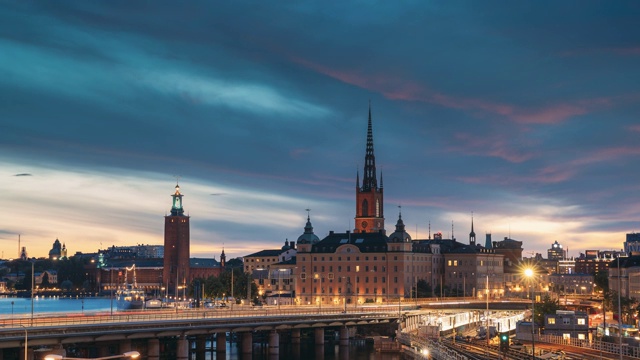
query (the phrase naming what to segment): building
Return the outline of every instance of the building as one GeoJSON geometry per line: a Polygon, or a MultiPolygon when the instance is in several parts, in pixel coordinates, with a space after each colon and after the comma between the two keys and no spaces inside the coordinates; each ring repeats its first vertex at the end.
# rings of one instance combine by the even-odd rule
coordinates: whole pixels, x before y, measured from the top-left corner
{"type": "Polygon", "coordinates": [[[587,313],[581,312],[557,310],[555,314],[544,314],[544,334],[547,335],[561,336],[565,339],[569,339],[572,338],[582,340],[587,340],[589,332],[589,321],[587,313]]]}
{"type": "Polygon", "coordinates": [[[566,258],[564,249],[563,249],[562,245],[555,241],[547,251],[549,260],[562,260],[566,258]]]}
{"type": "MultiPolygon", "coordinates": [[[[460,296],[485,296],[487,274],[489,279],[489,292],[491,297],[501,297],[504,293],[503,262],[504,255],[477,245],[472,218],[468,245],[460,243],[453,239],[443,239],[440,233],[426,239],[413,239],[406,231],[401,212],[399,212],[394,232],[388,236],[384,225],[382,179],[379,188],[376,176],[371,114],[369,109],[364,176],[361,183],[358,173],[356,179],[356,211],[354,232],[332,232],[321,240],[312,233],[309,218],[303,235],[298,238],[296,262],[294,276],[296,280],[295,304],[336,305],[354,305],[369,303],[392,303],[416,297],[418,281],[424,281],[430,285],[434,295],[439,296],[445,286],[460,296]]],[[[515,259],[521,256],[521,242],[512,241],[500,248],[515,259]]],[[[277,263],[272,265],[270,277],[274,276],[273,268],[282,266],[277,263]]]]}
{"type": "MultiPolygon", "coordinates": [[[[286,262],[296,256],[297,251],[295,247],[295,243],[290,243],[287,238],[283,247],[279,249],[267,249],[248,255],[243,258],[244,267],[244,271],[250,273],[250,274],[257,270],[270,269],[275,264],[282,262],[286,262]]],[[[308,216],[307,225],[305,228],[305,233],[308,229],[313,235],[313,228],[308,216]]]]}
{"type": "Polygon", "coordinates": [[[640,233],[628,233],[630,234],[626,234],[626,240],[624,243],[624,251],[627,255],[631,255],[634,253],[640,253],[640,233]]]}
{"type": "Polygon", "coordinates": [[[52,248],[49,252],[49,259],[52,260],[62,260],[67,259],[67,251],[66,246],[65,244],[61,244],[59,240],[57,239],[56,239],[53,244],[52,248]]]}
{"type": "Polygon", "coordinates": [[[615,258],[624,254],[623,252],[613,251],[586,250],[585,253],[581,253],[579,257],[575,259],[575,273],[580,274],[595,274],[601,271],[608,271],[608,264],[615,258]]]}
{"type": "Polygon", "coordinates": [[[555,273],[562,274],[571,274],[575,273],[576,262],[574,258],[570,258],[572,259],[567,259],[557,260],[557,272],[555,273]]]}
{"type": "Polygon", "coordinates": [[[58,284],[57,271],[53,270],[46,270],[42,272],[38,272],[34,273],[35,286],[36,285],[40,286],[43,284],[45,277],[47,280],[47,284],[51,286],[54,286],[58,284]]]}
{"type": "Polygon", "coordinates": [[[551,290],[559,294],[576,294],[583,295],[592,294],[594,290],[594,274],[561,274],[557,273],[555,274],[549,275],[549,281],[551,284],[551,290]]]}
{"type": "Polygon", "coordinates": [[[504,236],[504,240],[500,241],[493,242],[492,247],[496,254],[500,254],[504,256],[504,262],[508,265],[514,265],[519,263],[522,259],[522,254],[523,250],[522,245],[522,241],[518,241],[504,236]]]}
{"type": "Polygon", "coordinates": [[[626,257],[619,257],[609,263],[608,277],[609,283],[609,289],[618,293],[623,297],[632,297],[637,299],[640,298],[640,255],[634,255],[626,257]]]}
{"type": "Polygon", "coordinates": [[[190,264],[189,258],[190,256],[190,216],[184,214],[182,198],[183,196],[180,192],[180,186],[176,184],[174,194],[171,195],[173,199],[170,215],[165,216],[164,247],[163,277],[162,283],[166,285],[168,292],[174,295],[178,293],[178,285],[186,283],[189,278],[190,264]]]}
{"type": "Polygon", "coordinates": [[[489,249],[468,245],[460,245],[444,253],[444,271],[445,275],[444,280],[445,285],[453,291],[453,296],[476,296],[484,299],[487,295],[492,299],[504,297],[505,282],[504,277],[504,256],[501,254],[496,254],[493,249],[489,249]]]}

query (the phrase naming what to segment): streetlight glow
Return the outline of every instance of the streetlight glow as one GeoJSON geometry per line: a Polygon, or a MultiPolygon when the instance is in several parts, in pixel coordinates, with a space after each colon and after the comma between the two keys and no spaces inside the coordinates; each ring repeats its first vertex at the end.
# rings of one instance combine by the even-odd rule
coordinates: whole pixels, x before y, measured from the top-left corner
{"type": "Polygon", "coordinates": [[[532,269],[530,268],[526,268],[524,272],[525,276],[530,277],[532,277],[534,273],[532,269]]]}
{"type": "Polygon", "coordinates": [[[44,360],[102,360],[111,359],[126,358],[137,359],[141,354],[137,351],[129,351],[119,355],[111,356],[95,358],[73,358],[55,354],[50,354],[45,356],[44,360]]]}

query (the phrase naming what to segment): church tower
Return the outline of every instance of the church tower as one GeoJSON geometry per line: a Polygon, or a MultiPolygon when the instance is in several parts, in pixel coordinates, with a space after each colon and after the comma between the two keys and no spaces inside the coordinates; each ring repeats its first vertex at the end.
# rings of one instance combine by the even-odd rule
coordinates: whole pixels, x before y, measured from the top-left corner
{"type": "Polygon", "coordinates": [[[383,181],[381,175],[379,188],[378,185],[376,170],[373,140],[371,112],[371,107],[369,104],[369,109],[368,126],[366,148],[365,163],[362,184],[360,184],[359,178],[359,174],[357,175],[356,186],[356,212],[354,233],[385,231],[384,226],[383,201],[383,181]]]}
{"type": "Polygon", "coordinates": [[[171,195],[173,199],[170,215],[165,216],[164,260],[163,277],[163,285],[167,286],[168,292],[175,295],[178,294],[178,286],[183,286],[189,282],[190,259],[190,233],[189,216],[185,216],[182,201],[183,196],[180,192],[180,187],[176,183],[175,193],[171,195]]]}

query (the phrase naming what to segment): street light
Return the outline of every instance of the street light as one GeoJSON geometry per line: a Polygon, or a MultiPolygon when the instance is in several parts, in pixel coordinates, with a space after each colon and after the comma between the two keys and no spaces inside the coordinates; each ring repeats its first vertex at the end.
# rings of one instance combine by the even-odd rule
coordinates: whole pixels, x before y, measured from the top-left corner
{"type": "Polygon", "coordinates": [[[535,303],[533,287],[533,281],[534,273],[533,269],[529,268],[527,268],[524,272],[525,276],[529,278],[531,287],[532,310],[532,318],[531,322],[532,326],[532,359],[535,359],[535,329],[534,331],[535,325],[535,311],[534,309],[535,303]]]}
{"type": "Polygon", "coordinates": [[[19,326],[23,328],[25,331],[24,351],[24,359],[27,360],[28,360],[28,330],[25,326],[20,324],[19,326]]]}
{"type": "Polygon", "coordinates": [[[45,356],[44,360],[90,360],[88,359],[95,360],[100,360],[113,359],[126,358],[137,359],[141,354],[137,351],[130,351],[119,355],[95,358],[77,358],[67,357],[60,355],[52,354],[45,356]]]}
{"type": "Polygon", "coordinates": [[[280,295],[282,291],[281,289],[282,285],[281,286],[282,281],[281,280],[281,276],[282,272],[289,270],[287,269],[278,269],[278,285],[277,283],[278,291],[278,309],[280,309],[280,303],[281,303],[280,299],[280,295]]]}

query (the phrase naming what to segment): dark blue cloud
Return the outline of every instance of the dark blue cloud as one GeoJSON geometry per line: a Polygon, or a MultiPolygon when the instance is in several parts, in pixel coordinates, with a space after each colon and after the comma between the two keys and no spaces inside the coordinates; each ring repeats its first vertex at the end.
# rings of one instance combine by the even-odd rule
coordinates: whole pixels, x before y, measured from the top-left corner
{"type": "MultiPolygon", "coordinates": [[[[106,2],[5,3],[0,14],[0,97],[1,118],[0,147],[13,164],[127,173],[139,171],[186,178],[240,192],[249,190],[325,204],[331,210],[308,205],[282,211],[302,212],[308,206],[328,223],[314,224],[320,232],[345,229],[353,218],[355,172],[363,168],[368,100],[372,102],[378,170],[384,174],[388,224],[394,224],[395,206],[402,203],[404,221],[426,234],[428,218],[442,230],[449,229],[452,218],[464,228],[471,211],[478,213],[477,226],[505,234],[512,224],[521,224],[525,246],[542,251],[563,232],[569,243],[582,234],[596,245],[599,237],[628,232],[639,215],[633,196],[640,148],[637,144],[640,95],[637,89],[640,29],[636,24],[640,9],[636,2],[462,2],[442,4],[419,1],[399,5],[364,1],[321,5],[309,1],[284,4],[245,2],[222,3],[196,2],[106,2]]],[[[295,238],[304,225],[304,215],[298,223],[253,224],[245,237],[236,222],[200,224],[194,232],[254,242],[262,228],[267,239],[295,238]]],[[[22,169],[8,165],[7,174],[23,173],[22,169]]]]}

